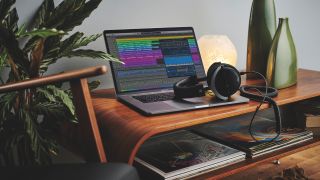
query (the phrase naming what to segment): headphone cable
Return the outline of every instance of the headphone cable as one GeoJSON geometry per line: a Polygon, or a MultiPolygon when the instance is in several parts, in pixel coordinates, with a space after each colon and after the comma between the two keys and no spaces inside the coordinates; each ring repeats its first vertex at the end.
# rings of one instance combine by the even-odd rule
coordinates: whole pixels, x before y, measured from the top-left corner
{"type": "MultiPolygon", "coordinates": [[[[252,117],[250,121],[249,129],[248,130],[251,137],[257,142],[260,142],[254,136],[253,132],[252,131],[252,125],[254,120],[257,113],[260,109],[262,105],[266,100],[267,97],[269,97],[268,94],[268,83],[265,77],[265,76],[260,73],[256,71],[252,71],[248,72],[240,72],[240,75],[251,74],[256,74],[260,76],[264,80],[265,84],[265,92],[263,96],[263,94],[259,89],[253,86],[252,87],[248,86],[251,90],[254,90],[258,92],[262,98],[260,98],[259,105],[257,105],[255,112],[254,112],[252,117]]],[[[277,135],[270,141],[272,141],[276,140],[280,135],[280,131],[278,131],[276,130],[277,135]]],[[[281,122],[280,123],[281,125],[281,122]]]]}

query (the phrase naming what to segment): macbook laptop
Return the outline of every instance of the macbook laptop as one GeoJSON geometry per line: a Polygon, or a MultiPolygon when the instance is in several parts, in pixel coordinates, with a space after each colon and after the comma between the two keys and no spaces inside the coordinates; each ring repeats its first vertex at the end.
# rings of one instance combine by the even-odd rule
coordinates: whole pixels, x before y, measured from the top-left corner
{"type": "Polygon", "coordinates": [[[228,101],[223,101],[213,97],[209,96],[181,99],[174,99],[173,86],[174,83],[188,76],[196,75],[200,78],[206,76],[199,51],[194,31],[192,27],[180,27],[178,28],[163,28],[141,29],[113,30],[108,30],[104,31],[104,36],[108,53],[118,58],[126,64],[110,62],[110,63],[117,99],[142,113],[146,115],[151,115],[167,113],[225,105],[248,102],[248,99],[234,94],[228,101]]]}

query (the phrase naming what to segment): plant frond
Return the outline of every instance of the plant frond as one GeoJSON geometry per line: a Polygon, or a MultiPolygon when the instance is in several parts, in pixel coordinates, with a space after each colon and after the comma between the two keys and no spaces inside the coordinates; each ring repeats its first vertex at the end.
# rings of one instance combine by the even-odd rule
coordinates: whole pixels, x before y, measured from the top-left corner
{"type": "Polygon", "coordinates": [[[17,1],[13,0],[0,0],[0,24],[2,24],[1,22],[4,20],[11,8],[15,3],[17,1]]]}
{"type": "Polygon", "coordinates": [[[96,59],[101,59],[115,62],[124,64],[123,62],[109,54],[101,51],[97,51],[88,49],[78,49],[80,50],[76,50],[72,51],[65,55],[67,57],[88,57],[96,59]]]}
{"type": "Polygon", "coordinates": [[[44,0],[43,2],[38,9],[34,16],[33,20],[29,26],[29,28],[39,28],[44,26],[46,20],[50,17],[50,15],[54,9],[55,7],[54,1],[52,0],[44,0]]]}
{"type": "Polygon", "coordinates": [[[43,95],[43,96],[49,100],[49,102],[59,102],[63,104],[69,111],[72,115],[75,115],[75,110],[72,99],[69,95],[68,93],[53,85],[49,85],[44,88],[38,88],[37,91],[43,95]]]}
{"type": "Polygon", "coordinates": [[[17,24],[19,19],[16,8],[13,8],[12,10],[8,12],[8,14],[5,19],[4,19],[2,23],[4,27],[5,27],[15,33],[18,31],[18,26],[17,24]]]}
{"type": "Polygon", "coordinates": [[[2,27],[0,27],[0,44],[2,44],[2,46],[6,48],[7,52],[13,60],[16,66],[24,72],[24,73],[29,74],[28,72],[28,68],[30,64],[30,63],[27,56],[24,51],[21,50],[19,46],[18,40],[16,38],[15,34],[7,29],[2,27]]]}
{"type": "Polygon", "coordinates": [[[85,37],[80,38],[73,46],[73,49],[76,49],[80,47],[86,46],[90,43],[96,40],[100,37],[101,37],[102,34],[96,34],[92,35],[85,37]]]}
{"type": "Polygon", "coordinates": [[[101,81],[97,80],[91,82],[90,83],[89,81],[88,86],[90,90],[91,91],[99,87],[101,83],[101,81]]]}
{"type": "Polygon", "coordinates": [[[94,41],[100,37],[102,35],[100,34],[95,34],[87,37],[83,37],[84,34],[79,32],[76,32],[71,36],[63,41],[61,44],[60,58],[61,57],[62,57],[69,52],[80,47],[86,46],[90,43],[94,41]]]}
{"type": "MultiPolygon", "coordinates": [[[[75,33],[61,42],[61,49],[60,47],[61,51],[58,53],[61,54],[65,54],[63,53],[68,52],[74,49],[74,48],[78,42],[82,38],[84,34],[80,32],[77,32],[75,33]]],[[[60,56],[62,55],[58,55],[60,56]]]]}
{"type": "Polygon", "coordinates": [[[65,21],[56,28],[62,29],[66,31],[70,31],[73,30],[74,27],[81,25],[84,20],[88,17],[89,17],[93,10],[96,9],[101,2],[103,0],[90,0],[84,4],[81,4],[78,9],[76,9],[73,13],[66,17],[65,21]]]}
{"type": "Polygon", "coordinates": [[[57,122],[58,121],[63,121],[71,119],[75,119],[74,118],[67,115],[71,114],[67,112],[65,106],[62,104],[58,102],[51,101],[46,101],[42,102],[38,102],[33,105],[33,111],[34,111],[38,114],[42,114],[45,116],[49,116],[57,122]]]}
{"type": "Polygon", "coordinates": [[[25,32],[26,32],[27,28],[25,24],[23,24],[19,27],[18,28],[18,29],[16,33],[16,36],[19,37],[20,37],[21,34],[25,32]]]}
{"type": "Polygon", "coordinates": [[[3,121],[7,120],[5,119],[10,115],[14,105],[17,95],[17,93],[15,92],[10,92],[12,93],[7,93],[1,96],[0,99],[0,122],[3,121]]]}
{"type": "Polygon", "coordinates": [[[0,68],[4,67],[7,63],[8,55],[7,51],[4,49],[0,52],[0,68]]]}
{"type": "Polygon", "coordinates": [[[67,31],[67,30],[63,28],[62,29],[60,25],[64,24],[67,17],[70,16],[82,6],[85,2],[85,0],[64,0],[53,10],[50,16],[43,26],[51,28],[56,28],[67,31]]]}
{"type": "Polygon", "coordinates": [[[32,31],[28,31],[20,33],[20,37],[32,37],[30,38],[37,36],[42,38],[46,38],[52,36],[62,35],[66,34],[65,32],[60,30],[55,29],[51,29],[44,28],[40,29],[33,29],[32,31]]]}

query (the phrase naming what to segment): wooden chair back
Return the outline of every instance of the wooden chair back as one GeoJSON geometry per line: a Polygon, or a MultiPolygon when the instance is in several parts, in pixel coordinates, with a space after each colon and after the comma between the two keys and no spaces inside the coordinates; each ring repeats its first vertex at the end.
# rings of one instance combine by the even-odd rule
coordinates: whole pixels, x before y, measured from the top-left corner
{"type": "Polygon", "coordinates": [[[34,88],[51,84],[63,82],[70,82],[71,90],[73,94],[73,98],[75,109],[76,114],[79,121],[79,132],[80,138],[82,143],[80,152],[84,155],[86,161],[91,162],[106,162],[106,156],[101,138],[99,131],[95,114],[93,107],[90,93],[89,88],[87,82],[87,78],[90,77],[101,75],[107,72],[106,66],[97,66],[74,71],[64,72],[64,73],[41,77],[33,79],[17,82],[5,84],[0,86],[0,94],[9,92],[22,90],[30,88],[34,88]]]}

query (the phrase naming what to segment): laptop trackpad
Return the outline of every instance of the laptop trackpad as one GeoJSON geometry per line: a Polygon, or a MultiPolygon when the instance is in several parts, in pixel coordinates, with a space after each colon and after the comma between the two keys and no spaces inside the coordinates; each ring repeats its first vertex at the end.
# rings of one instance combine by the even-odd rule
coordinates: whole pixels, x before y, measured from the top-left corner
{"type": "Polygon", "coordinates": [[[171,106],[178,108],[193,107],[197,108],[198,107],[203,107],[208,106],[208,107],[215,104],[219,104],[229,102],[227,101],[223,101],[211,96],[204,96],[204,97],[186,98],[179,100],[175,100],[167,101],[163,102],[171,106]]]}

